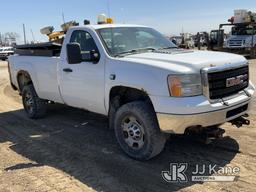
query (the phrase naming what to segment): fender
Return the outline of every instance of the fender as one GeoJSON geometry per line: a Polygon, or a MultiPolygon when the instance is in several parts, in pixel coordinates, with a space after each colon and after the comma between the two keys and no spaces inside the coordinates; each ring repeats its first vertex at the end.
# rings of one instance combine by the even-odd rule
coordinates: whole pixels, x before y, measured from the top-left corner
{"type": "Polygon", "coordinates": [[[152,66],[147,66],[129,61],[123,61],[119,59],[114,59],[112,58],[107,61],[106,66],[106,71],[105,80],[106,84],[105,89],[105,107],[107,112],[109,108],[110,93],[113,88],[118,86],[130,88],[140,91],[144,92],[149,97],[153,95],[156,96],[169,96],[169,92],[167,80],[169,73],[168,71],[163,69],[152,66]],[[116,78],[110,78],[114,76],[116,78]]]}

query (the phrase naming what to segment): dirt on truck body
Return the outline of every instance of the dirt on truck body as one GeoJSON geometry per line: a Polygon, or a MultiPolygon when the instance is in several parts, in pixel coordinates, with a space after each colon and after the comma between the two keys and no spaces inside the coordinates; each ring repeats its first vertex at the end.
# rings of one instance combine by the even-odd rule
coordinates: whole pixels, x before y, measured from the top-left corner
{"type": "MultiPolygon", "coordinates": [[[[214,142],[209,145],[205,145],[194,140],[187,136],[172,136],[167,142],[164,153],[150,161],[144,162],[135,161],[123,154],[114,137],[114,132],[108,129],[108,122],[105,117],[91,113],[61,105],[53,105],[49,107],[48,118],[35,121],[27,118],[21,103],[21,99],[17,93],[13,91],[9,82],[7,63],[1,61],[0,66],[0,183],[0,192],[47,191],[122,191],[219,191],[254,191],[256,186],[256,152],[255,148],[256,142],[256,100],[254,96],[252,109],[250,113],[251,125],[238,129],[228,123],[220,126],[226,130],[228,136],[214,142]],[[239,167],[240,171],[233,182],[194,182],[190,181],[181,183],[166,182],[162,177],[162,171],[170,171],[170,163],[188,163],[187,173],[191,173],[196,165],[216,165],[217,170],[227,166],[239,167]]],[[[256,84],[256,60],[251,60],[250,64],[252,81],[256,84]]],[[[187,174],[188,179],[191,174],[187,174]]]]}

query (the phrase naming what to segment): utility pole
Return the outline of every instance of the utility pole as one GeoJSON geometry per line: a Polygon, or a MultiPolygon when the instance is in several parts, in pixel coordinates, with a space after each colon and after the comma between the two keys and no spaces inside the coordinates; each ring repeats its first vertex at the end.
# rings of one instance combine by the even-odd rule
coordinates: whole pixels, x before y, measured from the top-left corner
{"type": "Polygon", "coordinates": [[[25,24],[23,24],[23,28],[24,40],[24,44],[26,44],[27,43],[26,36],[25,24]]]}

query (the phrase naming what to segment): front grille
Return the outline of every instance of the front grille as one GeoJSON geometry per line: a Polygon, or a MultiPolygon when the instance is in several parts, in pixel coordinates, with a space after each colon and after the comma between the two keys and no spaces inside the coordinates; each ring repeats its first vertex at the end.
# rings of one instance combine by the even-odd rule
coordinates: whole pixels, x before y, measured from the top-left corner
{"type": "Polygon", "coordinates": [[[229,40],[229,46],[232,47],[241,47],[243,42],[242,40],[229,40]]]}
{"type": "Polygon", "coordinates": [[[224,71],[218,72],[208,73],[209,96],[210,98],[211,99],[218,99],[233,95],[248,87],[249,83],[249,66],[245,66],[245,67],[238,68],[224,71]],[[227,79],[231,78],[235,78],[242,75],[244,75],[243,81],[240,84],[228,87],[227,86],[227,79]]]}

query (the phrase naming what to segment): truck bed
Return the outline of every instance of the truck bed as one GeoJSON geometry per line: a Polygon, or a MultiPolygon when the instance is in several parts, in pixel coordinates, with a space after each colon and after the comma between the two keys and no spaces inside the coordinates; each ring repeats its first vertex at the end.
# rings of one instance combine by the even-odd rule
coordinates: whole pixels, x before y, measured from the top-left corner
{"type": "Polygon", "coordinates": [[[57,43],[51,42],[45,42],[47,43],[29,44],[23,45],[19,45],[15,47],[15,54],[26,56],[37,56],[54,57],[54,56],[57,57],[60,55],[62,45],[57,43]]]}
{"type": "Polygon", "coordinates": [[[62,100],[60,96],[58,82],[57,73],[58,63],[60,62],[60,58],[58,57],[35,56],[18,55],[14,55],[9,57],[9,65],[11,73],[11,79],[13,84],[17,87],[19,86],[17,80],[18,72],[22,71],[26,71],[30,76],[33,81],[33,83],[35,87],[37,93],[40,98],[48,100],[53,100],[57,102],[62,103],[62,100]]]}

